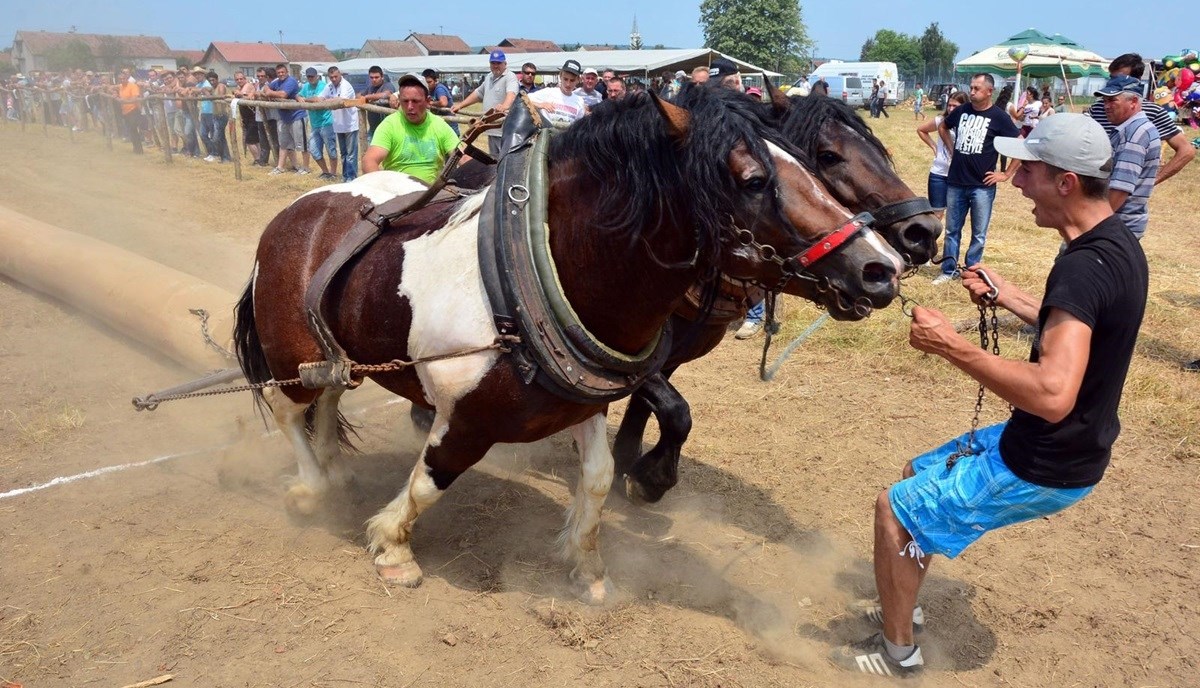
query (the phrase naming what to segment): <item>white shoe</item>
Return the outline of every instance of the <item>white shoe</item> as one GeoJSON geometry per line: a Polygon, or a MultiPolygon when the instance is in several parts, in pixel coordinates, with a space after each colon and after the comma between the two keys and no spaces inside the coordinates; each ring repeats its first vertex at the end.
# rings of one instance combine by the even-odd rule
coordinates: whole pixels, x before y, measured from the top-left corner
{"type": "Polygon", "coordinates": [[[301,175],[301,176],[310,174],[309,170],[305,168],[299,168],[295,170],[295,174],[297,175],[301,175]]]}
{"type": "Polygon", "coordinates": [[[932,280],[932,285],[941,285],[951,281],[951,280],[955,279],[955,275],[951,274],[947,274],[943,273],[937,277],[932,280]]]}
{"type": "Polygon", "coordinates": [[[212,162],[216,160],[215,156],[211,155],[209,155],[204,158],[205,163],[206,162],[212,162]]]}
{"type": "Polygon", "coordinates": [[[753,337],[761,331],[763,327],[762,323],[757,321],[746,320],[739,329],[735,332],[735,339],[741,340],[745,340],[753,337]]]}
{"type": "Polygon", "coordinates": [[[284,174],[284,172],[280,167],[275,167],[267,174],[274,176],[284,174]]]}

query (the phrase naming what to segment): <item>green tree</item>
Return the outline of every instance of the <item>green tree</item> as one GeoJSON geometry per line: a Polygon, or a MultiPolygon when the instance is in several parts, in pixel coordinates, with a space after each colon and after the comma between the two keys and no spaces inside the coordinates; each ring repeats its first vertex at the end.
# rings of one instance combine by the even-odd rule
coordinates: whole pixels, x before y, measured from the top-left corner
{"type": "Polygon", "coordinates": [[[88,45],[80,39],[72,39],[58,44],[47,51],[46,58],[48,68],[52,71],[64,71],[74,69],[92,69],[94,65],[94,57],[88,45]]]}
{"type": "Polygon", "coordinates": [[[120,39],[115,36],[103,36],[100,40],[97,52],[95,58],[100,69],[110,71],[115,71],[123,65],[124,47],[120,39]]]}
{"type": "Polygon", "coordinates": [[[922,58],[918,39],[914,37],[888,29],[880,29],[863,44],[860,59],[864,61],[881,61],[894,62],[901,74],[914,75],[922,73],[924,65],[922,58]]]}
{"type": "Polygon", "coordinates": [[[813,46],[803,22],[800,4],[797,0],[702,0],[700,7],[700,25],[704,31],[705,46],[759,66],[779,72],[798,72],[809,60],[813,46]]]}
{"type": "Polygon", "coordinates": [[[947,39],[941,32],[937,22],[933,22],[926,28],[919,41],[919,47],[926,74],[948,74],[953,70],[954,59],[958,52],[958,46],[947,39]]]}

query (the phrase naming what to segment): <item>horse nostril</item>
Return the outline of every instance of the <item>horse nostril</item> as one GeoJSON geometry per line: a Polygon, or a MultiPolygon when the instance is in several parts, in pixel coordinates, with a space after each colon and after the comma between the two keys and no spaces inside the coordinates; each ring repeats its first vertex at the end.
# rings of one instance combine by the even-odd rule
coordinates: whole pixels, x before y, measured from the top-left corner
{"type": "Polygon", "coordinates": [[[935,234],[930,228],[920,225],[911,225],[902,232],[902,238],[905,245],[909,247],[923,249],[934,244],[935,238],[935,234]]]}
{"type": "Polygon", "coordinates": [[[862,271],[864,283],[870,284],[891,283],[896,276],[896,272],[893,265],[879,262],[870,262],[865,264],[862,271]]]}

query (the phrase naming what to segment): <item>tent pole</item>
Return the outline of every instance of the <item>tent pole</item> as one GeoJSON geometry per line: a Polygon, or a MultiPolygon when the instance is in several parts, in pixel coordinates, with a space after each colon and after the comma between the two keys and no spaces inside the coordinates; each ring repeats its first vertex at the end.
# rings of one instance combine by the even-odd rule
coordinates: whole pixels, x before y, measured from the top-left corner
{"type": "Polygon", "coordinates": [[[1064,89],[1066,90],[1069,106],[1073,110],[1074,109],[1073,98],[1065,70],[1065,61],[1060,57],[1060,71],[1061,69],[1064,85],[1064,89]]]}

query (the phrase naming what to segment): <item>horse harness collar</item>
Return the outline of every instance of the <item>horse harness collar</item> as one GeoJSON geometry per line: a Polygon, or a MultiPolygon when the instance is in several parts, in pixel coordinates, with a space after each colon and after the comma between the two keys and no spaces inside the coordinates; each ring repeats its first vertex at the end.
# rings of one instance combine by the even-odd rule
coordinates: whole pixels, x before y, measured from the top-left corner
{"type": "Polygon", "coordinates": [[[554,132],[545,130],[538,112],[522,99],[509,113],[502,139],[503,154],[480,216],[478,246],[481,274],[498,333],[521,339],[511,352],[524,383],[536,383],[565,400],[586,404],[609,403],[632,393],[647,377],[661,370],[671,347],[670,325],[665,325],[656,338],[641,351],[631,356],[608,347],[586,329],[564,294],[550,250],[547,220],[549,146],[554,132]]]}

